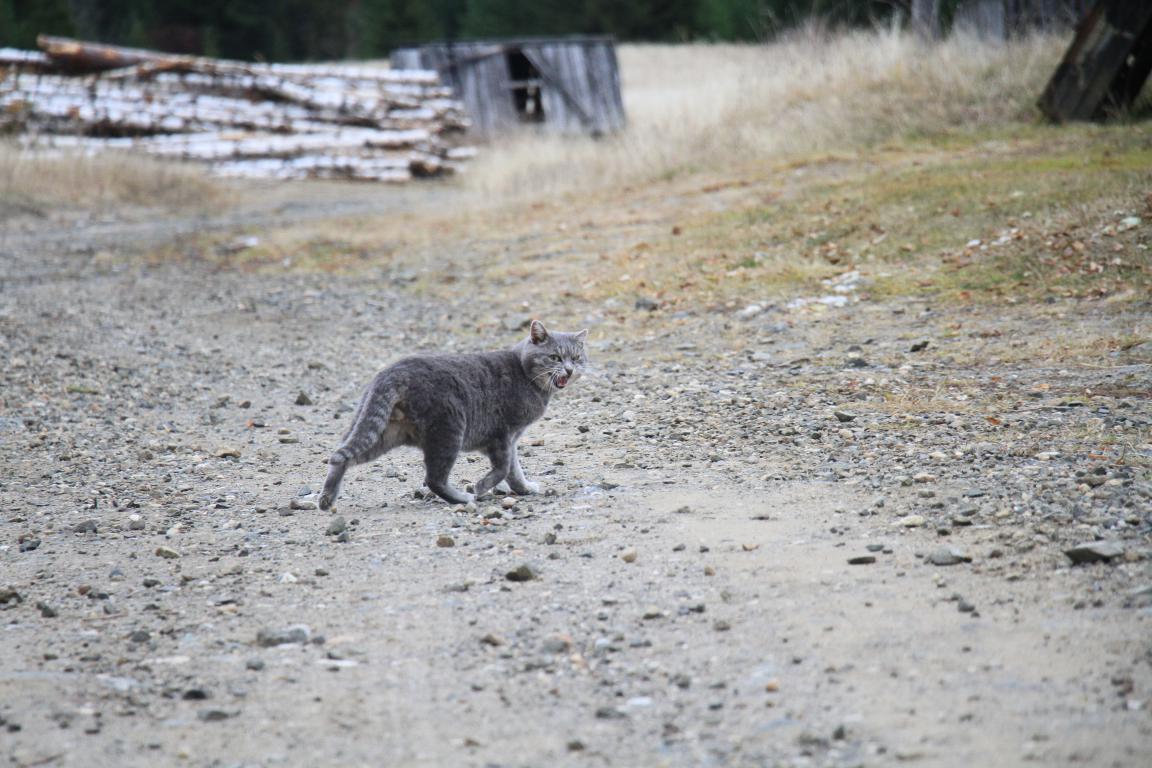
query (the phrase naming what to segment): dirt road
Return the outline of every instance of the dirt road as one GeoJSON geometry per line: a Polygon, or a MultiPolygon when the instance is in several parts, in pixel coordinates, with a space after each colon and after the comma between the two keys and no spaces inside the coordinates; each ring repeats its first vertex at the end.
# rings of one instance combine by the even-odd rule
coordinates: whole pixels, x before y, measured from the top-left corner
{"type": "MultiPolygon", "coordinates": [[[[1046,340],[1147,333],[1148,305],[1070,302],[979,311],[934,307],[913,297],[878,301],[848,290],[844,306],[806,303],[669,313],[628,304],[592,305],[551,282],[529,286],[525,307],[470,279],[428,294],[382,268],[349,274],[243,273],[192,260],[154,265],[139,256],[165,234],[129,240],[114,221],[71,228],[65,244],[49,225],[8,233],[0,278],[0,620],[0,752],[10,766],[381,766],[1145,765],[1152,750],[1152,497],[1147,345],[1097,350],[1079,363],[1045,361],[1046,340]],[[404,353],[510,345],[530,314],[568,331],[591,324],[594,375],[562,395],[526,438],[525,467],[547,495],[482,502],[476,512],[421,498],[419,455],[400,452],[351,473],[336,516],[314,509],[325,461],[370,373],[404,353]],[[1097,539],[1114,546],[1106,562],[1074,566],[1065,549],[1097,539]]],[[[510,245],[501,264],[466,249],[452,257],[480,278],[526,257],[510,245]]],[[[461,484],[483,473],[474,456],[456,468],[461,484]]]]}

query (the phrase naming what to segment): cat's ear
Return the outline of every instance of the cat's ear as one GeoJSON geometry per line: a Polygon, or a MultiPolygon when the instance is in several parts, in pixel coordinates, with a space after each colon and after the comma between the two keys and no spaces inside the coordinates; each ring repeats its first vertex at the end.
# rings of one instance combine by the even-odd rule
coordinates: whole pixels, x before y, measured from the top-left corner
{"type": "Polygon", "coordinates": [[[530,338],[533,344],[540,344],[546,341],[549,337],[549,333],[543,323],[538,320],[532,320],[530,328],[530,338]]]}
{"type": "Polygon", "coordinates": [[[585,345],[588,333],[588,329],[584,329],[575,334],[575,338],[581,346],[585,345]]]}

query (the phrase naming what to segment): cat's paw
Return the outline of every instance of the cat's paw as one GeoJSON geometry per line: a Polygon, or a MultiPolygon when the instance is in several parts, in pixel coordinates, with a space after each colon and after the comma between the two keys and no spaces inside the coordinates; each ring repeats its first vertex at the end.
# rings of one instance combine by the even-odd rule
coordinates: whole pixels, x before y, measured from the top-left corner
{"type": "Polygon", "coordinates": [[[334,500],[330,494],[324,493],[318,498],[318,506],[320,510],[327,511],[332,508],[334,500]]]}
{"type": "Polygon", "coordinates": [[[534,495],[540,493],[540,487],[537,483],[529,481],[525,481],[517,487],[514,490],[517,495],[534,495]]]}
{"type": "Polygon", "coordinates": [[[507,481],[502,481],[497,485],[495,486],[494,490],[504,494],[508,494],[513,492],[510,485],[507,481]]]}

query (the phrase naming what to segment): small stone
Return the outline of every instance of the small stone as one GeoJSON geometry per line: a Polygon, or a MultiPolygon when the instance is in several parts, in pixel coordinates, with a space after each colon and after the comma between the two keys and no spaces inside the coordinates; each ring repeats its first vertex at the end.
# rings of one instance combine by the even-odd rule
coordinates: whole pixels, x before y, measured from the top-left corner
{"type": "Polygon", "coordinates": [[[516,582],[527,582],[539,578],[536,572],[529,564],[524,563],[509,571],[505,574],[505,578],[509,581],[516,582]]]}
{"type": "Polygon", "coordinates": [[[620,559],[627,563],[631,563],[635,562],[638,556],[638,551],[634,548],[630,547],[623,550],[620,554],[620,559]]]}
{"type": "Polygon", "coordinates": [[[453,537],[442,533],[436,540],[437,547],[446,548],[451,548],[455,546],[455,541],[453,537]]]}
{"type": "Polygon", "coordinates": [[[252,658],[246,661],[245,665],[246,669],[253,671],[260,671],[265,668],[266,664],[262,659],[252,658]]]}
{"type": "Polygon", "coordinates": [[[716,572],[714,567],[710,566],[705,566],[704,571],[703,570],[705,576],[714,576],[716,572]]]}
{"type": "Polygon", "coordinates": [[[146,630],[135,630],[130,634],[128,639],[132,643],[144,643],[151,640],[151,634],[146,630]]]}
{"type": "Polygon", "coordinates": [[[626,713],[615,707],[601,707],[596,710],[595,715],[596,719],[623,719],[627,717],[626,713]]]}
{"type": "Polygon", "coordinates": [[[158,586],[161,583],[160,580],[152,577],[148,577],[143,579],[142,583],[145,588],[150,588],[158,586]]]}
{"type": "Polygon", "coordinates": [[[872,552],[879,552],[884,551],[885,545],[881,543],[871,543],[866,546],[867,551],[872,552]]]}
{"type": "Polygon", "coordinates": [[[96,520],[90,519],[80,522],[72,527],[72,531],[79,534],[90,533],[94,534],[97,533],[97,524],[96,520]]]}
{"type": "Polygon", "coordinates": [[[848,559],[848,564],[853,565],[863,565],[875,563],[877,558],[873,555],[863,555],[861,556],[856,556],[848,559]]]}
{"type": "Polygon", "coordinates": [[[14,603],[14,604],[23,602],[23,598],[13,587],[0,587],[0,604],[14,603]]]}
{"type": "Polygon", "coordinates": [[[557,540],[557,535],[553,532],[547,532],[543,538],[543,543],[546,545],[552,545],[556,544],[557,540]]]}
{"type": "Polygon", "coordinates": [[[329,536],[335,536],[340,534],[347,529],[347,524],[345,518],[342,516],[337,516],[332,518],[324,533],[329,536]]]}
{"type": "Polygon", "coordinates": [[[913,475],[912,479],[914,483],[924,484],[936,481],[936,476],[926,472],[921,472],[913,475]]]}
{"type": "Polygon", "coordinates": [[[834,413],[835,418],[842,423],[848,423],[854,421],[857,417],[855,414],[841,410],[836,410],[834,413]]]}
{"type": "Polygon", "coordinates": [[[938,566],[949,566],[972,561],[972,557],[967,555],[954,547],[942,547],[932,552],[928,557],[927,561],[938,566]]]}
{"type": "Polygon", "coordinates": [[[283,628],[266,628],[258,631],[256,641],[257,645],[264,647],[274,647],[289,644],[303,644],[309,642],[311,638],[311,631],[306,625],[294,625],[283,628]]]}
{"type": "Polygon", "coordinates": [[[133,514],[129,516],[128,529],[131,530],[145,530],[145,522],[139,514],[133,514]]]}
{"type": "Polygon", "coordinates": [[[241,450],[235,446],[222,446],[214,454],[219,458],[233,458],[238,459],[241,455],[241,450]]]}
{"type": "Polygon", "coordinates": [[[297,396],[295,400],[295,404],[299,406],[306,406],[313,405],[313,401],[304,391],[300,391],[297,396]]]}
{"type": "Polygon", "coordinates": [[[501,507],[506,510],[513,508],[517,503],[517,499],[510,497],[505,497],[501,502],[501,507]]]}
{"type": "Polygon", "coordinates": [[[277,578],[277,582],[283,584],[294,584],[299,581],[297,577],[290,572],[284,572],[277,578]]]}
{"type": "Polygon", "coordinates": [[[156,549],[154,554],[159,557],[167,559],[176,559],[180,557],[180,553],[175,549],[165,546],[161,546],[156,549]]]}
{"type": "Polygon", "coordinates": [[[557,654],[570,652],[573,642],[572,638],[566,635],[557,635],[547,639],[542,643],[541,650],[546,653],[557,654]]]}
{"type": "Polygon", "coordinates": [[[40,615],[45,618],[54,618],[58,616],[58,611],[45,601],[38,601],[36,606],[40,612],[40,615]]]}
{"type": "Polygon", "coordinates": [[[665,615],[663,611],[657,607],[652,606],[645,609],[641,616],[645,620],[650,620],[662,618],[665,615]]]}
{"type": "Polygon", "coordinates": [[[713,624],[713,629],[718,632],[730,631],[731,625],[728,621],[720,619],[721,620],[716,620],[713,624]]]}
{"type": "Polygon", "coordinates": [[[30,552],[39,548],[41,541],[39,538],[27,538],[21,540],[19,544],[19,551],[22,553],[30,552]]]}
{"type": "Polygon", "coordinates": [[[293,498],[288,505],[291,510],[305,511],[303,510],[315,510],[319,507],[314,500],[297,498],[293,498]]]}
{"type": "Polygon", "coordinates": [[[489,633],[480,638],[481,644],[493,647],[499,647],[505,644],[504,638],[493,633],[489,633]]]}
{"type": "Polygon", "coordinates": [[[640,297],[635,300],[634,306],[637,310],[653,312],[659,309],[659,303],[650,298],[646,297],[640,297]]]}
{"type": "Polygon", "coordinates": [[[976,610],[975,606],[963,599],[958,601],[958,608],[959,612],[964,613],[974,613],[976,610]]]}
{"type": "Polygon", "coordinates": [[[911,345],[909,352],[915,353],[923,351],[929,347],[930,342],[927,340],[922,340],[911,345]]]}
{"type": "Polygon", "coordinates": [[[925,518],[920,515],[910,515],[900,518],[896,521],[897,525],[910,528],[923,526],[925,522],[925,518]]]}
{"type": "Polygon", "coordinates": [[[765,691],[771,693],[778,692],[780,689],[780,683],[778,679],[773,678],[767,681],[764,687],[765,691]]]}
{"type": "Polygon", "coordinates": [[[577,739],[573,739],[568,741],[566,745],[566,749],[571,752],[577,752],[585,750],[585,746],[583,742],[577,739]]]}
{"type": "Polygon", "coordinates": [[[1109,562],[1124,555],[1124,547],[1122,543],[1114,541],[1096,541],[1078,544],[1064,551],[1065,555],[1075,564],[1081,564],[1099,562],[1109,562]]]}
{"type": "Polygon", "coordinates": [[[217,709],[206,709],[198,712],[198,719],[204,722],[217,722],[232,718],[238,715],[238,711],[217,709]]]}

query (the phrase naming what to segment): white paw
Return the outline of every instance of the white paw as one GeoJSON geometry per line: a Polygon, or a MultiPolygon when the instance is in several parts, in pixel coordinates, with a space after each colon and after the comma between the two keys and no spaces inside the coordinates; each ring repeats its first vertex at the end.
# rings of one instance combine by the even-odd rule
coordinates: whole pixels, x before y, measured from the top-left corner
{"type": "Polygon", "coordinates": [[[506,481],[502,481],[493,489],[502,493],[507,494],[512,492],[508,482],[506,481]]]}
{"type": "Polygon", "coordinates": [[[539,484],[525,480],[518,494],[520,495],[540,494],[540,488],[539,484]]]}

